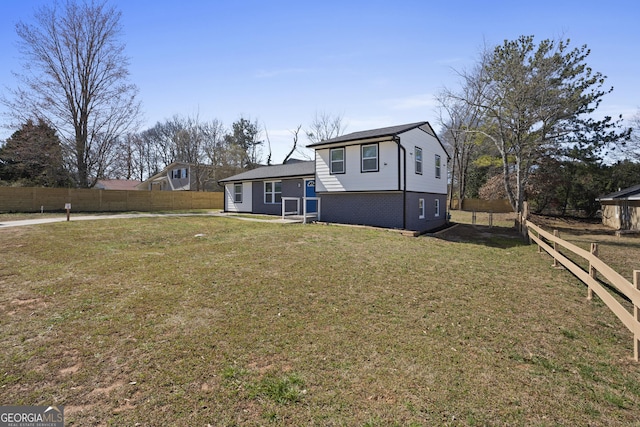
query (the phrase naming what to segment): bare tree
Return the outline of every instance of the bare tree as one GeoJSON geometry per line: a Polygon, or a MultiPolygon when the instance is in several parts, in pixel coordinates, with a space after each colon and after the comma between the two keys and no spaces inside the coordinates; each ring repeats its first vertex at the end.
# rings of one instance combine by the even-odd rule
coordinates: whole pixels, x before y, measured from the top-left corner
{"type": "Polygon", "coordinates": [[[630,139],[623,148],[616,153],[614,153],[616,158],[621,161],[628,160],[635,162],[640,162],[640,111],[639,109],[630,121],[631,129],[630,139]]]}
{"type": "Polygon", "coordinates": [[[469,90],[469,86],[462,89],[468,92],[461,94],[455,94],[449,90],[444,90],[438,97],[440,113],[440,121],[443,131],[443,140],[449,147],[451,158],[451,187],[449,193],[449,209],[453,208],[452,204],[454,195],[457,192],[460,207],[466,194],[466,187],[469,168],[479,146],[477,135],[469,131],[478,127],[481,119],[481,112],[469,103],[460,100],[461,98],[468,99],[474,96],[469,90]]]}
{"type": "Polygon", "coordinates": [[[265,124],[264,128],[265,136],[266,137],[268,153],[266,163],[269,167],[272,163],[272,152],[270,139],[268,134],[268,130],[265,124]]]}
{"type": "Polygon", "coordinates": [[[291,131],[293,135],[293,144],[292,148],[283,161],[283,164],[286,164],[287,162],[296,151],[297,150],[298,136],[301,129],[302,125],[298,125],[298,126],[295,131],[291,131]]]}
{"type": "Polygon", "coordinates": [[[61,9],[55,4],[42,6],[35,15],[35,24],[20,22],[15,27],[20,40],[20,51],[24,59],[24,73],[17,75],[21,83],[18,88],[9,91],[11,98],[3,97],[2,102],[9,107],[13,118],[23,122],[26,118],[34,116],[45,119],[59,132],[67,150],[67,155],[73,158],[76,184],[82,187],[92,187],[100,175],[104,173],[112,159],[118,138],[136,126],[140,106],[136,99],[137,88],[128,82],[128,59],[124,54],[124,44],[119,41],[121,13],[114,8],[106,5],[106,1],[87,0],[80,3],[68,0],[61,9]]]}
{"type": "Polygon", "coordinates": [[[316,143],[340,136],[344,133],[346,126],[343,122],[343,115],[332,115],[325,112],[316,113],[312,122],[306,132],[307,137],[312,143],[316,143]]]}

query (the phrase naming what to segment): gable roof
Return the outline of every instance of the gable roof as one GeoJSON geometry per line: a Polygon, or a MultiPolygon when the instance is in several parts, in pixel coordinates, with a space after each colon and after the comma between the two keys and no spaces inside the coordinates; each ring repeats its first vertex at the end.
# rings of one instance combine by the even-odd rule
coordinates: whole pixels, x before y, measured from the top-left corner
{"type": "Polygon", "coordinates": [[[607,201],[619,199],[623,199],[640,200],[640,184],[624,189],[602,196],[597,199],[599,201],[607,201]]]}
{"type": "Polygon", "coordinates": [[[297,161],[295,162],[278,165],[264,166],[251,170],[226,178],[219,180],[220,183],[236,181],[247,181],[277,178],[288,178],[306,176],[311,176],[315,175],[315,161],[297,161]]]}
{"type": "Polygon", "coordinates": [[[105,179],[103,180],[98,180],[94,188],[98,189],[109,190],[136,190],[136,186],[142,182],[138,180],[111,179],[105,179]]]}
{"type": "Polygon", "coordinates": [[[320,142],[307,145],[307,147],[312,148],[336,143],[347,142],[371,138],[382,137],[392,137],[404,132],[417,128],[426,124],[430,126],[426,121],[394,126],[356,132],[355,132],[320,142]]]}

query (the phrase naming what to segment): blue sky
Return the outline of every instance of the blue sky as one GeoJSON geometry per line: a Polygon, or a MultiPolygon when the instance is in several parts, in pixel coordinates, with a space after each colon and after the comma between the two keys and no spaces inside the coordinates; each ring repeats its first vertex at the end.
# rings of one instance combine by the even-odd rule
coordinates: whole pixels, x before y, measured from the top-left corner
{"type": "MultiPolygon", "coordinates": [[[[112,4],[122,11],[123,39],[130,62],[131,81],[139,87],[145,115],[144,129],[176,114],[198,116],[202,120],[219,119],[228,126],[241,116],[256,120],[269,131],[274,161],[281,161],[289,150],[292,139],[291,131],[299,125],[308,126],[317,111],[342,115],[347,132],[426,120],[439,129],[434,97],[445,87],[457,88],[458,80],[454,70],[472,67],[483,45],[495,45],[522,35],[535,35],[537,41],[547,38],[570,38],[573,47],[585,44],[592,50],[587,62],[595,70],[607,76],[606,84],[615,88],[601,103],[599,115],[619,115],[629,119],[640,107],[640,31],[637,26],[640,15],[640,5],[635,1],[455,1],[447,2],[398,0],[392,1],[219,1],[111,0],[112,4]]],[[[0,12],[0,90],[17,85],[10,71],[21,71],[14,25],[19,21],[30,22],[36,7],[52,1],[36,0],[1,0],[0,12]]],[[[10,131],[0,130],[0,140],[10,135],[10,131]]]]}

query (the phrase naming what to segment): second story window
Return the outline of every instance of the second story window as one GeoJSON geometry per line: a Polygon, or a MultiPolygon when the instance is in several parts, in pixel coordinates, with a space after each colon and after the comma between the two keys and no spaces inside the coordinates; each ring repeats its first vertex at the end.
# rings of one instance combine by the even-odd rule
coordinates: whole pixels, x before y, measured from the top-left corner
{"type": "Polygon", "coordinates": [[[180,169],[175,169],[171,171],[171,177],[172,179],[176,179],[187,178],[188,176],[188,168],[182,168],[180,169]]]}
{"type": "Polygon", "coordinates": [[[339,147],[341,148],[336,148],[330,149],[330,174],[339,174],[345,172],[345,151],[344,147],[339,147]]]}
{"type": "Polygon", "coordinates": [[[435,178],[440,179],[441,177],[441,159],[440,155],[435,155],[435,178]]]}
{"type": "Polygon", "coordinates": [[[415,147],[415,173],[418,174],[422,174],[423,170],[422,166],[423,166],[422,152],[422,148],[418,147],[415,147]]]}
{"type": "Polygon", "coordinates": [[[361,172],[374,172],[378,171],[378,144],[370,144],[368,145],[361,145],[361,172]]]}

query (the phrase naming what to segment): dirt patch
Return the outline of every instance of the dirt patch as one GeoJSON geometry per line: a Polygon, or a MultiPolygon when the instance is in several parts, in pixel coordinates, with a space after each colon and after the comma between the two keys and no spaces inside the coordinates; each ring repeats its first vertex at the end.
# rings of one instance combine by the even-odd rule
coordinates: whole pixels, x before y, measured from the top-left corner
{"type": "Polygon", "coordinates": [[[120,381],[117,381],[109,386],[102,388],[97,388],[90,392],[88,396],[92,396],[104,394],[108,394],[124,385],[124,382],[120,381]]]}
{"type": "Polygon", "coordinates": [[[66,375],[73,374],[79,371],[82,366],[82,363],[76,363],[75,365],[65,368],[59,370],[60,375],[66,375]]]}
{"type": "Polygon", "coordinates": [[[524,244],[522,237],[515,228],[499,227],[491,227],[483,225],[459,224],[454,225],[436,234],[436,237],[447,241],[458,242],[464,242],[484,244],[488,246],[505,247],[518,246],[524,244]]]}

